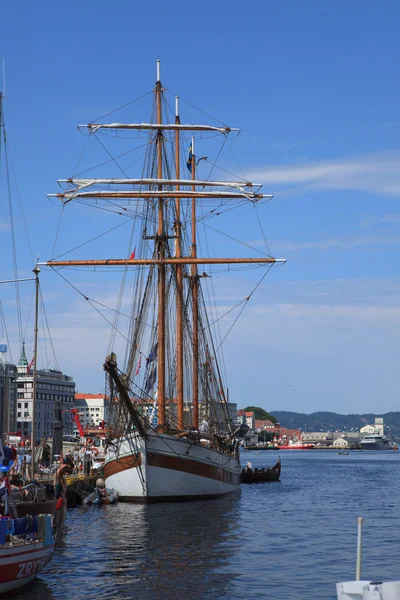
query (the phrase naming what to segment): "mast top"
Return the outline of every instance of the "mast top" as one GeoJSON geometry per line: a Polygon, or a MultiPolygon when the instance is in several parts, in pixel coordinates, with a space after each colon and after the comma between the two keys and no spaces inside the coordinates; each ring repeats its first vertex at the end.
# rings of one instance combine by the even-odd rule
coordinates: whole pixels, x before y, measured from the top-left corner
{"type": "Polygon", "coordinates": [[[160,71],[160,66],[161,60],[159,59],[158,58],[156,62],[157,66],[157,78],[156,83],[160,83],[161,82],[160,71]]]}

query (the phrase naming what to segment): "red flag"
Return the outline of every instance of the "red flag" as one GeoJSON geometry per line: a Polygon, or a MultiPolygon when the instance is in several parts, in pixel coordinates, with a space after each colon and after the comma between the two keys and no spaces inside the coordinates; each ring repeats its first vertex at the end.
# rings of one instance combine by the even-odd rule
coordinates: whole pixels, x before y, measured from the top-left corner
{"type": "Polygon", "coordinates": [[[34,362],[34,357],[33,357],[27,368],[27,374],[29,374],[29,372],[34,362]]]}
{"type": "Polygon", "coordinates": [[[129,258],[131,260],[135,258],[136,247],[135,247],[129,258]]]}
{"type": "Polygon", "coordinates": [[[135,375],[136,377],[139,373],[141,366],[141,355],[139,361],[139,362],[137,366],[136,373],[135,371],[135,375]]]}

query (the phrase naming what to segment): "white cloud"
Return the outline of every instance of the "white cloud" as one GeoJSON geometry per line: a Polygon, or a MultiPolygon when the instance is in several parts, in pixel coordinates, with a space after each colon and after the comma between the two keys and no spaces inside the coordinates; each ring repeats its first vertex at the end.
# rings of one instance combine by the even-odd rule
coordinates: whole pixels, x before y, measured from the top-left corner
{"type": "Polygon", "coordinates": [[[388,214],[390,215],[374,216],[369,216],[364,218],[359,224],[362,227],[368,227],[368,226],[380,223],[391,224],[395,224],[400,223],[400,215],[394,215],[388,214]]]}
{"type": "Polygon", "coordinates": [[[302,186],[311,187],[316,189],[341,190],[354,190],[396,196],[400,195],[400,152],[383,152],[378,153],[327,161],[294,165],[271,165],[258,168],[249,173],[249,179],[271,185],[302,186]]]}
{"type": "MultiPolygon", "coordinates": [[[[315,249],[328,250],[334,248],[347,248],[378,244],[396,244],[400,243],[400,236],[385,236],[360,237],[336,239],[332,239],[313,241],[301,242],[286,240],[271,240],[269,243],[271,247],[276,248],[280,251],[288,251],[306,249],[315,249]]],[[[260,243],[264,243],[262,240],[260,243]]]]}

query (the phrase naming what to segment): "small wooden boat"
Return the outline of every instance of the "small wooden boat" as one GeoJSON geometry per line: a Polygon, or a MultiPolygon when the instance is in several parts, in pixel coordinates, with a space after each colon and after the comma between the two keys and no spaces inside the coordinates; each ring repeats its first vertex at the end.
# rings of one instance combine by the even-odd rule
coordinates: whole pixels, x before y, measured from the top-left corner
{"type": "Polygon", "coordinates": [[[281,469],[281,464],[280,457],[278,461],[273,467],[267,468],[256,468],[252,469],[251,467],[243,468],[241,474],[241,483],[269,482],[274,481],[279,481],[280,477],[281,469]]]}

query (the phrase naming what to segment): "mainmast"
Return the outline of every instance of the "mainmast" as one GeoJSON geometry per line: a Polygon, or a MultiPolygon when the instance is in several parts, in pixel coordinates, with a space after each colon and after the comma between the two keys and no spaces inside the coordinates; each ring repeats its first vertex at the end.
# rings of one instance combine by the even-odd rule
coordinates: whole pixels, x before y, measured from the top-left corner
{"type": "MultiPolygon", "coordinates": [[[[158,362],[157,360],[158,374],[157,403],[158,405],[158,424],[161,431],[165,430],[165,325],[166,304],[165,293],[165,278],[166,268],[163,263],[159,263],[158,268],[158,362]]],[[[157,60],[157,78],[155,91],[156,93],[156,115],[157,123],[160,127],[157,131],[156,141],[157,145],[157,178],[162,180],[163,174],[162,162],[163,156],[163,132],[161,128],[162,120],[162,110],[161,106],[162,94],[162,86],[160,76],[160,60],[157,60]]],[[[164,199],[160,196],[158,200],[158,229],[156,241],[157,256],[161,260],[165,258],[164,217],[164,199]]],[[[158,186],[159,191],[163,190],[162,185],[158,186]]]]}
{"type": "MultiPolygon", "coordinates": [[[[177,381],[176,385],[177,399],[177,411],[178,429],[183,429],[183,405],[184,407],[183,392],[184,363],[183,358],[183,265],[179,263],[176,267],[177,290],[176,305],[177,333],[176,331],[177,353],[177,365],[176,369],[177,381]]],[[[176,197],[175,203],[176,209],[175,234],[176,235],[175,256],[180,259],[182,250],[181,245],[181,215],[180,198],[176,197]]],[[[178,127],[175,131],[175,152],[176,180],[180,181],[180,138],[179,131],[178,127]]],[[[175,125],[180,125],[179,108],[179,98],[176,96],[175,119],[175,125]]],[[[180,191],[180,186],[177,182],[176,191],[180,191]]]]}
{"type": "MultiPolygon", "coordinates": [[[[198,303],[198,282],[197,265],[192,262],[191,268],[192,300],[193,354],[193,367],[192,378],[193,396],[192,403],[193,409],[192,426],[198,430],[198,372],[199,350],[199,326],[198,303]]],[[[196,219],[196,198],[192,196],[192,234],[191,257],[196,259],[197,255],[196,219]]],[[[191,160],[192,180],[195,180],[196,163],[195,152],[195,138],[192,136],[191,149],[191,160]]],[[[193,184],[192,191],[194,192],[197,190],[193,184]]]]}

